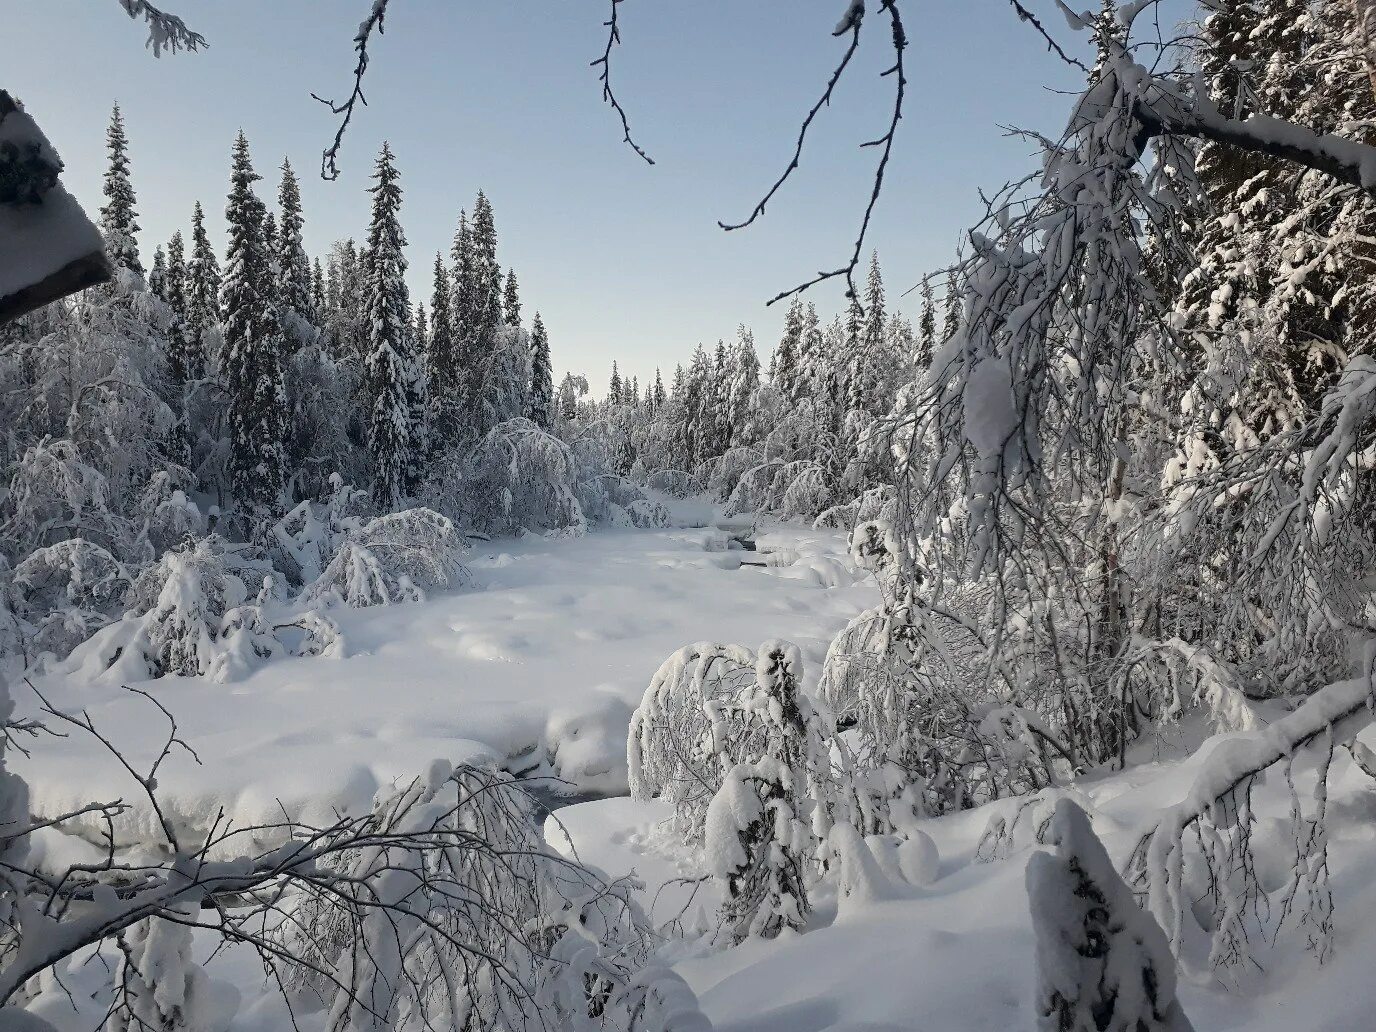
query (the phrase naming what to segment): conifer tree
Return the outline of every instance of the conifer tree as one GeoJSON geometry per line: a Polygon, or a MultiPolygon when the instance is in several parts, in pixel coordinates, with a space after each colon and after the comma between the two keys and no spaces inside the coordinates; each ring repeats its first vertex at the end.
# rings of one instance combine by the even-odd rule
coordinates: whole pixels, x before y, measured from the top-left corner
{"type": "Polygon", "coordinates": [[[880,369],[885,348],[885,300],[877,253],[872,253],[868,274],[863,322],[859,329],[859,340],[851,354],[851,361],[848,373],[848,409],[876,414],[883,407],[879,394],[880,369]]]}
{"type": "Polygon", "coordinates": [[[184,386],[201,375],[201,365],[197,356],[188,321],[188,274],[183,237],[180,231],[174,231],[167,248],[167,263],[162,296],[174,314],[174,320],[167,338],[167,363],[169,382],[179,395],[184,386]]]}
{"type": "Polygon", "coordinates": [[[167,260],[163,298],[183,320],[187,315],[188,270],[186,260],[184,239],[180,230],[175,230],[170,238],[166,250],[167,260]]]}
{"type": "Polygon", "coordinates": [[[915,356],[915,372],[919,377],[930,368],[936,346],[936,314],[934,298],[929,277],[924,277],[921,284],[921,304],[918,329],[917,352],[915,356]]]}
{"type": "Polygon", "coordinates": [[[742,325],[738,332],[738,339],[731,364],[731,380],[728,401],[728,421],[730,428],[728,446],[741,443],[748,424],[752,400],[759,386],[760,378],[760,364],[754,341],[753,333],[742,325]]]}
{"type": "Polygon", "coordinates": [[[529,418],[543,429],[549,430],[552,423],[553,401],[553,391],[552,368],[547,331],[538,310],[534,317],[531,333],[532,363],[532,376],[529,394],[529,418]]]}
{"type": "Polygon", "coordinates": [[[192,252],[188,268],[187,307],[189,342],[187,375],[190,380],[198,379],[203,376],[213,358],[210,335],[222,320],[220,296],[221,286],[221,274],[218,260],[205,229],[203,208],[198,200],[193,211],[192,238],[192,252]]]}
{"type": "Polygon", "coordinates": [[[503,305],[504,319],[507,325],[518,328],[521,324],[521,307],[519,298],[518,285],[514,269],[509,268],[505,279],[503,305]]]}
{"type": "Polygon", "coordinates": [[[276,250],[279,281],[279,296],[281,307],[294,311],[303,318],[310,320],[316,318],[312,301],[312,273],[303,242],[304,219],[299,184],[288,159],[284,159],[280,167],[281,177],[278,194],[279,217],[276,250]]]}
{"type": "Polygon", "coordinates": [[[235,495],[247,509],[261,515],[277,501],[286,480],[286,453],[285,444],[287,408],[281,361],[282,340],[277,315],[271,300],[270,261],[263,233],[265,207],[252,188],[260,178],[252,167],[247,141],[241,130],[233,147],[231,186],[226,213],[229,238],[225,272],[221,288],[221,305],[224,315],[224,346],[221,364],[229,399],[230,477],[235,495]]]}
{"type": "Polygon", "coordinates": [[[617,362],[614,360],[609,386],[607,400],[610,405],[620,405],[622,398],[622,381],[620,376],[617,362]]]}
{"type": "Polygon", "coordinates": [[[434,259],[430,316],[430,336],[426,344],[426,369],[433,443],[438,447],[452,442],[456,435],[455,419],[460,387],[460,370],[451,303],[452,294],[450,276],[441,254],[437,252],[434,259]]]}
{"type": "Polygon", "coordinates": [[[325,322],[326,292],[325,274],[320,260],[317,256],[312,262],[311,289],[311,310],[318,322],[325,322]]]}
{"type": "Polygon", "coordinates": [[[120,106],[116,103],[113,108],[106,138],[108,154],[108,163],[104,178],[103,191],[106,201],[100,212],[100,228],[105,241],[107,255],[114,267],[126,269],[140,277],[145,274],[140,259],[136,235],[140,229],[137,219],[135,194],[129,176],[128,144],[120,106]]]}
{"type": "Polygon", "coordinates": [[[417,427],[413,424],[414,362],[408,297],[405,282],[406,263],[402,250],[407,241],[399,221],[401,190],[390,147],[384,142],[373,173],[374,185],[369,188],[373,200],[366,255],[366,319],[369,330],[364,396],[369,410],[367,435],[374,473],[373,494],[375,502],[387,512],[398,508],[418,477],[416,449],[417,427]]]}
{"type": "Polygon", "coordinates": [[[784,398],[790,401],[797,401],[799,395],[800,353],[804,323],[804,313],[801,300],[795,293],[785,319],[783,333],[771,364],[771,379],[784,398]]]}
{"type": "Polygon", "coordinates": [[[151,292],[160,299],[165,300],[167,270],[166,261],[166,255],[163,247],[160,243],[155,248],[153,263],[147,278],[147,284],[151,292]]]}
{"type": "Polygon", "coordinates": [[[430,332],[425,308],[423,301],[417,301],[414,315],[413,338],[417,355],[423,355],[427,349],[430,332]]]}
{"type": "Polygon", "coordinates": [[[667,400],[665,389],[659,367],[656,367],[654,386],[651,389],[652,408],[656,413],[663,407],[667,400]]]}

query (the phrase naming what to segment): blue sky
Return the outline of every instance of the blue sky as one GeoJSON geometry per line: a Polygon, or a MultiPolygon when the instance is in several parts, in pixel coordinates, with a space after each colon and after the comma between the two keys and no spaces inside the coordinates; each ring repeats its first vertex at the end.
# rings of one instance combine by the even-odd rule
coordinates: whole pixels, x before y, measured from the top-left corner
{"type": "MultiPolygon", "coordinates": [[[[5,85],[23,99],[67,161],[66,183],[92,211],[99,205],[104,131],[111,103],[118,98],[126,116],[146,254],[189,220],[193,201],[201,198],[219,240],[232,136],[242,126],[269,191],[275,191],[275,168],[288,155],[303,180],[308,249],[322,255],[333,239],[364,234],[367,177],[382,139],[389,140],[402,171],[413,286],[425,298],[435,249],[448,249],[458,211],[483,187],[495,205],[502,260],[516,268],[528,317],[538,307],[549,326],[557,371],[584,370],[600,389],[614,357],[641,380],[747,323],[766,356],[778,334],[782,305],[766,310],[767,298],[847,256],[868,192],[874,152],[856,145],[881,133],[889,113],[887,28],[872,14],[867,43],[817,126],[799,172],[754,228],[726,235],[715,222],[742,218],[786,164],[802,116],[819,93],[843,46],[829,34],[845,4],[840,0],[631,0],[621,5],[623,46],[614,55],[614,80],[638,139],[658,163],[648,167],[625,147],[589,63],[604,47],[606,0],[394,0],[385,35],[375,42],[367,99],[346,141],[341,179],[327,184],[318,177],[319,155],[333,132],[333,119],[308,95],[346,93],[352,65],[351,37],[368,4],[360,0],[164,0],[212,43],[205,52],[156,59],[142,47],[144,33],[113,0],[46,0],[8,10],[5,85]]],[[[1002,137],[1001,123],[1056,130],[1068,101],[1047,88],[1074,88],[1076,79],[999,0],[922,0],[908,3],[910,99],[872,237],[893,295],[948,259],[962,230],[979,210],[977,192],[1031,168],[1028,143],[1002,137]]],[[[840,287],[825,284],[813,298],[824,313],[841,307],[840,287]]],[[[1069,37],[1049,0],[1037,0],[1049,26],[1069,37]]]]}

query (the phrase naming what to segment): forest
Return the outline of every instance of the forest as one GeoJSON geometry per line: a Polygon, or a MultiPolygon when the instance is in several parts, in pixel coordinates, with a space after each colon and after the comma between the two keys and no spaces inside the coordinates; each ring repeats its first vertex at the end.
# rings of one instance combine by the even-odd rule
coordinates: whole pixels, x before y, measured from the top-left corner
{"type": "MultiPolygon", "coordinates": [[[[412,210],[403,156],[382,141],[356,212],[367,233],[308,254],[302,185],[291,162],[251,152],[252,122],[225,146],[225,169],[167,241],[149,241],[140,224],[140,140],[158,131],[110,110],[101,200],[86,213],[62,183],[61,124],[0,89],[0,1026],[25,1032],[321,1032],[521,1029],[1145,1032],[1366,1028],[1376,1008],[1365,970],[1376,909],[1376,594],[1376,5],[1364,0],[1206,0],[1167,10],[1160,0],[990,5],[1023,27],[1027,53],[1081,79],[1060,126],[1019,132],[1039,156],[1022,180],[987,186],[942,268],[883,268],[870,234],[894,185],[912,43],[926,16],[906,0],[849,0],[834,30],[839,59],[778,178],[741,230],[789,183],[856,50],[884,53],[893,107],[861,153],[874,175],[845,264],[777,295],[783,333],[700,343],[640,382],[638,354],[594,371],[565,360],[485,192],[444,212],[412,210]],[[411,255],[405,227],[441,219],[454,227],[448,252],[411,255]],[[223,204],[225,236],[215,241],[204,213],[223,204]]],[[[321,162],[327,180],[367,137],[363,79],[388,75],[385,28],[412,0],[370,0],[355,40],[354,95],[327,106],[339,129],[321,162]]],[[[623,0],[611,0],[605,53],[591,67],[628,161],[651,160],[631,131],[634,98],[612,90],[623,0]]],[[[168,60],[192,60],[207,40],[145,0],[116,0],[168,60]]]]}

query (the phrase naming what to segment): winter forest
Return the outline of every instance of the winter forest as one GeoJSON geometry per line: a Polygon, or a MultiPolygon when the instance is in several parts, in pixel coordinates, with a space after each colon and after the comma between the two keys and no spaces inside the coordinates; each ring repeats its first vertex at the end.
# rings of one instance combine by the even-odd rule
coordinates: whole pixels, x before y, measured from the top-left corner
{"type": "MultiPolygon", "coordinates": [[[[367,0],[352,45],[332,55],[352,86],[301,131],[320,170],[255,148],[252,113],[170,238],[149,239],[141,150],[160,133],[109,96],[100,195],[71,193],[62,114],[24,106],[24,81],[0,88],[0,1032],[731,1032],[1344,1030],[1376,1027],[1369,963],[1376,936],[1376,2],[1339,0],[1006,0],[986,15],[1013,24],[1029,67],[1074,77],[1057,124],[1008,130],[1032,153],[1023,178],[969,189],[968,227],[935,268],[885,261],[874,240],[900,179],[917,39],[942,23],[913,0],[823,0],[834,62],[780,119],[797,141],[762,173],[758,205],[730,233],[776,218],[858,53],[876,57],[886,98],[860,150],[866,189],[834,200],[854,216],[854,237],[787,269],[734,335],[646,362],[631,343],[609,369],[583,366],[517,273],[533,244],[511,245],[489,194],[418,204],[407,177],[427,156],[393,152],[364,97],[406,59],[385,35],[419,0],[367,0]],[[362,231],[311,254],[303,174],[335,181],[375,147],[366,193],[348,196],[362,231]],[[439,223],[452,243],[419,255],[406,229],[439,223]],[[766,301],[783,331],[755,334],[766,301]]],[[[633,163],[655,164],[618,71],[633,2],[591,4],[607,48],[587,68],[590,105],[633,163]]],[[[97,0],[131,18],[153,61],[193,62],[213,41],[147,0],[97,0]]]]}

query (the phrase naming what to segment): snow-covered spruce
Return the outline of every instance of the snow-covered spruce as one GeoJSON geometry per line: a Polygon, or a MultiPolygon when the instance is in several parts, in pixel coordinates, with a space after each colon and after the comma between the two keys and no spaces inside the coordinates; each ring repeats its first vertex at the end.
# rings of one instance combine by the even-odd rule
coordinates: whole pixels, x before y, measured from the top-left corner
{"type": "Polygon", "coordinates": [[[1028,861],[1026,880],[1036,944],[1038,1027],[1046,1032],[1192,1032],[1193,1027],[1176,1001],[1175,958],[1166,937],[1152,915],[1141,910],[1090,826],[1089,817],[1073,802],[1064,798],[1057,804],[1049,834],[1056,851],[1035,853],[1028,861]]]}
{"type": "Polygon", "coordinates": [[[775,641],[762,644],[755,660],[755,682],[734,701],[705,705],[712,722],[712,737],[723,779],[705,814],[704,845],[709,870],[724,885],[719,931],[731,943],[755,936],[774,938],[785,928],[802,929],[811,910],[806,882],[817,851],[811,820],[823,807],[814,790],[814,766],[821,751],[817,726],[800,689],[802,658],[794,645],[775,641]]]}

